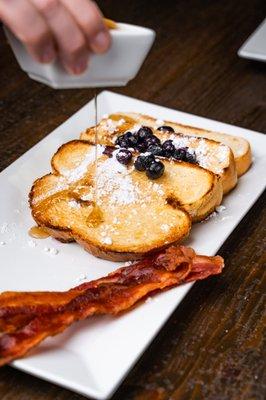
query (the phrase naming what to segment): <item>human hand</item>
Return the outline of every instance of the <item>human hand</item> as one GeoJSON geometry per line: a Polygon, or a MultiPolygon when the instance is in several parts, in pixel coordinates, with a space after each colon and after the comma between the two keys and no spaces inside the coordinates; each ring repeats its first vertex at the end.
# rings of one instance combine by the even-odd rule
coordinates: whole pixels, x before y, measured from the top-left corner
{"type": "Polygon", "coordinates": [[[80,74],[86,70],[88,63],[90,52],[99,53],[103,53],[110,47],[110,37],[108,29],[105,27],[102,14],[96,4],[90,0],[0,0],[0,18],[3,22],[25,46],[30,54],[38,61],[42,63],[48,63],[58,58],[64,67],[69,73],[76,74],[80,74]]]}

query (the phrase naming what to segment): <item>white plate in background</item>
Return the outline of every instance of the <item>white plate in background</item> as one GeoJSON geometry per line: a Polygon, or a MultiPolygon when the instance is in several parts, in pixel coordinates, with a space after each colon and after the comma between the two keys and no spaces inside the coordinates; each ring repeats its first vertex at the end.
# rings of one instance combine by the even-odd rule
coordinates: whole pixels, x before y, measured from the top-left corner
{"type": "Polygon", "coordinates": [[[241,47],[238,52],[238,54],[240,57],[262,61],[266,62],[266,18],[251,35],[245,42],[241,47]]]}
{"type": "MultiPolygon", "coordinates": [[[[27,202],[27,196],[34,179],[50,171],[49,164],[52,155],[62,143],[79,137],[80,132],[94,123],[94,104],[93,99],[75,114],[1,173],[0,178],[0,242],[6,242],[0,248],[0,291],[11,290],[66,290],[78,284],[85,279],[89,280],[98,278],[117,268],[121,264],[98,259],[87,253],[77,243],[63,244],[51,238],[37,241],[30,238],[26,232],[34,223],[31,217],[27,202]]],[[[60,335],[46,340],[26,358],[14,362],[13,366],[24,371],[72,390],[81,394],[99,399],[108,399],[112,394],[181,301],[193,284],[186,284],[158,295],[129,312],[117,317],[94,317],[76,324],[60,335]]],[[[98,95],[99,116],[120,111],[131,111],[149,114],[161,119],[176,120],[183,123],[236,135],[242,136],[250,141],[254,157],[254,165],[240,180],[235,190],[224,198],[223,204],[227,207],[223,212],[205,222],[193,226],[191,238],[186,242],[201,253],[211,255],[215,254],[262,192],[265,186],[266,154],[266,137],[259,133],[181,112],[106,91],[98,95]]]]}

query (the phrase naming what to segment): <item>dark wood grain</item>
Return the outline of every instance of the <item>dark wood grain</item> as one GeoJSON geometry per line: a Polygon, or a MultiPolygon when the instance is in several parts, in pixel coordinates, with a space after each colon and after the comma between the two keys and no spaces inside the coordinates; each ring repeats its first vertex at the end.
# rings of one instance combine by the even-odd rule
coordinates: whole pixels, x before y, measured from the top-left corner
{"type": "MultiPolygon", "coordinates": [[[[266,212],[264,195],[256,204],[227,241],[220,252],[225,258],[227,267],[222,276],[195,285],[116,393],[112,400],[181,400],[185,399],[224,400],[261,400],[265,398],[266,389],[265,362],[266,357],[265,336],[265,248],[266,212]]],[[[266,65],[239,59],[236,53],[243,42],[263,19],[266,13],[266,2],[261,0],[227,0],[145,1],[113,0],[100,2],[105,15],[114,19],[148,26],[156,30],[157,34],[156,42],[139,75],[126,87],[114,91],[158,104],[259,131],[266,132],[266,65]]],[[[6,167],[92,98],[93,92],[89,90],[74,90],[56,91],[32,81],[19,69],[2,33],[0,33],[0,170],[6,167]]],[[[0,369],[0,400],[81,400],[83,397],[8,367],[0,369]]]]}

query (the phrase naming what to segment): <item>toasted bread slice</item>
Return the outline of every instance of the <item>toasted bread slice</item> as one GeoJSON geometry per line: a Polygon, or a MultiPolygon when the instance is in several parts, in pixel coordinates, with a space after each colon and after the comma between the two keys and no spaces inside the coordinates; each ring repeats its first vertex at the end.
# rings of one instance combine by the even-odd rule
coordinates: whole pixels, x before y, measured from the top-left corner
{"type": "Polygon", "coordinates": [[[126,117],[130,117],[139,123],[143,124],[147,123],[153,125],[154,127],[158,127],[157,122],[163,122],[163,125],[168,125],[173,127],[176,132],[191,136],[198,136],[202,137],[222,143],[227,146],[230,147],[233,153],[236,165],[237,174],[239,177],[245,173],[248,170],[252,163],[252,159],[251,148],[249,142],[245,139],[243,137],[235,136],[223,133],[211,131],[181,124],[177,122],[159,121],[149,116],[143,115],[136,113],[127,113],[125,114],[121,113],[121,115],[125,115],[126,117]]]}
{"type": "MultiPolygon", "coordinates": [[[[97,128],[98,142],[102,144],[109,145],[114,144],[116,138],[124,132],[133,129],[137,130],[142,124],[150,127],[154,130],[154,134],[162,140],[172,139],[176,147],[188,147],[195,152],[199,165],[221,176],[221,180],[224,194],[234,188],[237,182],[237,173],[233,154],[230,147],[209,139],[204,138],[157,130],[156,120],[150,117],[132,113],[126,114],[112,114],[100,121],[97,128]]],[[[83,132],[80,138],[84,140],[88,140],[90,143],[94,143],[95,137],[95,126],[83,132]]],[[[175,124],[171,124],[176,130],[175,124]]]]}
{"type": "Polygon", "coordinates": [[[191,136],[197,136],[205,138],[219,142],[231,148],[233,153],[236,165],[237,175],[240,176],[244,174],[248,170],[252,163],[252,159],[251,148],[249,142],[245,139],[243,137],[235,136],[223,133],[211,131],[190,126],[181,124],[177,122],[163,121],[157,120],[149,116],[136,113],[118,113],[122,116],[120,118],[126,117],[125,119],[132,122],[144,125],[152,126],[156,128],[161,125],[167,125],[173,127],[176,132],[191,136]]]}
{"type": "Polygon", "coordinates": [[[165,171],[162,177],[153,181],[148,178],[144,172],[137,171],[133,165],[125,166],[118,162],[114,152],[111,158],[103,154],[104,146],[97,146],[98,159],[96,171],[94,160],[96,147],[85,141],[76,140],[62,145],[53,157],[51,163],[53,172],[35,181],[30,193],[30,203],[33,217],[39,226],[43,227],[54,237],[63,241],[77,241],[87,250],[96,256],[106,259],[119,261],[137,259],[144,255],[161,249],[186,237],[190,230],[192,220],[201,220],[214,210],[216,206],[220,204],[222,197],[222,186],[220,180],[215,174],[196,165],[178,161],[164,160],[165,171]],[[96,200],[97,207],[93,208],[96,200]]]}

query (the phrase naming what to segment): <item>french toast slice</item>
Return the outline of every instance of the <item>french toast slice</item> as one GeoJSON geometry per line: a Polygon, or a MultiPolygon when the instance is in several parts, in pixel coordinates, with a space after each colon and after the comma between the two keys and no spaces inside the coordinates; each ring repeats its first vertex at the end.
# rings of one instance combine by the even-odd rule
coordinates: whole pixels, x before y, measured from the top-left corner
{"type": "MultiPolygon", "coordinates": [[[[158,125],[155,119],[151,117],[134,113],[119,113],[117,114],[112,114],[102,119],[97,126],[98,143],[108,145],[113,145],[118,136],[129,130],[137,131],[140,126],[147,126],[153,129],[154,134],[162,141],[171,139],[177,148],[186,147],[195,152],[197,160],[200,166],[220,175],[224,194],[225,194],[234,188],[237,182],[237,172],[233,152],[229,147],[214,140],[180,133],[177,124],[160,121],[158,125]],[[159,130],[157,129],[161,124],[171,126],[179,133],[159,130]]],[[[94,143],[95,137],[95,127],[91,127],[81,134],[80,139],[87,140],[91,143],[94,143]]]]}
{"type": "MultiPolygon", "coordinates": [[[[244,138],[239,136],[235,136],[219,132],[211,131],[178,123],[179,122],[172,122],[164,121],[165,124],[171,126],[178,132],[186,135],[193,136],[197,136],[205,138],[219,142],[231,148],[233,153],[238,177],[242,176],[250,167],[252,163],[252,156],[250,143],[244,138]]],[[[136,113],[126,113],[125,115],[137,120],[140,119],[140,121],[146,121],[152,123],[156,126],[159,121],[149,116],[143,115],[136,113]]]]}
{"type": "Polygon", "coordinates": [[[103,154],[105,146],[97,146],[97,170],[95,160],[96,146],[89,144],[88,141],[75,140],[62,145],[51,160],[52,172],[36,180],[33,185],[29,197],[29,201],[33,217],[37,224],[42,227],[54,237],[62,241],[76,241],[92,254],[101,258],[118,261],[133,260],[166,247],[183,239],[189,234],[191,222],[203,219],[220,204],[222,197],[222,186],[220,180],[215,174],[196,165],[178,161],[164,160],[165,172],[159,179],[150,180],[144,172],[137,171],[132,163],[128,166],[120,164],[116,158],[116,149],[111,156],[103,154]]]}
{"type": "Polygon", "coordinates": [[[136,113],[127,113],[125,114],[121,113],[121,115],[125,115],[126,117],[130,117],[138,123],[145,124],[145,123],[150,124],[155,127],[158,126],[157,122],[163,122],[163,126],[164,125],[172,126],[176,132],[191,136],[197,136],[202,137],[222,143],[227,146],[230,147],[233,153],[236,165],[236,167],[238,178],[242,175],[248,170],[252,163],[252,159],[251,148],[250,143],[244,138],[239,136],[235,136],[223,133],[211,131],[203,129],[181,124],[177,122],[163,121],[156,120],[156,119],[149,116],[136,113]]]}

